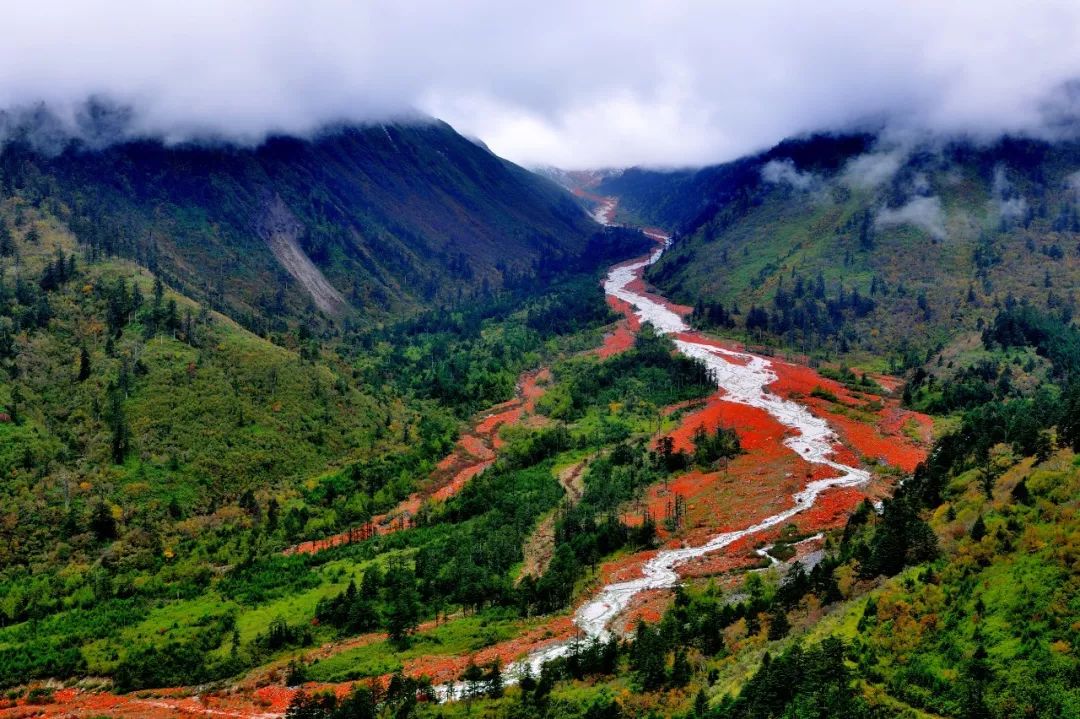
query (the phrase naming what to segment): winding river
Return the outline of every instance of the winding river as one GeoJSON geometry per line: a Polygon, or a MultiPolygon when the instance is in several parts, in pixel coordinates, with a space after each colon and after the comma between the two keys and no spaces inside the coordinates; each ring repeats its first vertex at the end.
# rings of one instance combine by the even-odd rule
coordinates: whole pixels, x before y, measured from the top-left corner
{"type": "MultiPolygon", "coordinates": [[[[658,237],[664,244],[646,259],[612,267],[603,285],[606,294],[630,304],[639,321],[651,323],[660,333],[677,335],[675,342],[678,352],[706,363],[714,382],[725,393],[724,400],[763,409],[785,426],[796,432],[783,443],[808,462],[833,468],[837,476],[810,482],[794,496],[790,507],[742,529],[718,534],[702,545],[661,550],[642,566],[642,576],[633,580],[609,584],[576,610],[573,620],[584,638],[605,640],[611,636],[613,621],[629,607],[634,597],[643,591],[671,588],[679,582],[675,569],[683,563],[729,545],[743,538],[784,523],[799,513],[813,506],[818,496],[827,489],[863,484],[870,479],[868,471],[835,461],[832,447],[837,438],[825,420],[811,414],[806,407],[771,393],[766,388],[777,379],[768,359],[755,355],[719,348],[694,333],[680,315],[664,304],[632,288],[647,266],[657,261],[670,243],[668,238],[658,237]]],[[[506,676],[512,678],[528,671],[537,674],[544,662],[566,655],[574,644],[565,642],[545,647],[506,667],[506,676]]],[[[456,684],[439,687],[438,693],[448,699],[462,687],[456,684]]]]}

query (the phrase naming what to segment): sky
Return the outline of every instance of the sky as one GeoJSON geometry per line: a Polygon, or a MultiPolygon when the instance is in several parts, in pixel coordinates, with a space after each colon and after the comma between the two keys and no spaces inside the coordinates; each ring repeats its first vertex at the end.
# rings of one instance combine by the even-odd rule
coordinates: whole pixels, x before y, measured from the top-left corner
{"type": "Polygon", "coordinates": [[[178,140],[211,135],[253,143],[270,132],[304,133],[331,122],[381,122],[415,112],[437,116],[508,158],[527,166],[550,165],[571,169],[640,165],[658,167],[698,166],[733,159],[795,134],[865,125],[990,137],[1003,132],[1070,133],[1080,105],[1080,2],[918,1],[834,1],[543,0],[382,1],[186,0],[4,1],[4,30],[0,50],[0,108],[17,111],[43,102],[73,128],[88,97],[99,97],[131,108],[126,131],[178,140]]]}

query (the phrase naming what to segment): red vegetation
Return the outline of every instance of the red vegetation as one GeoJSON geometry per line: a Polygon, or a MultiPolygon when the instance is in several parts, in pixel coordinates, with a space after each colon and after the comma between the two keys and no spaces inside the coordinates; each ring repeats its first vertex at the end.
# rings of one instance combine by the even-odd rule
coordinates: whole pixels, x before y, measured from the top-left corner
{"type": "Polygon", "coordinates": [[[369,522],[323,539],[307,541],[284,550],[284,554],[311,554],[331,548],[408,528],[412,520],[426,501],[445,501],[456,494],[472,479],[493,463],[501,441],[497,433],[504,426],[521,422],[526,415],[534,412],[537,400],[544,394],[546,385],[552,378],[547,368],[524,373],[519,380],[516,397],[495,407],[476,421],[472,429],[460,437],[453,451],[439,462],[422,487],[389,512],[373,517],[369,522]]]}
{"type": "Polygon", "coordinates": [[[569,616],[559,616],[540,626],[530,629],[518,637],[482,649],[471,655],[454,656],[436,655],[419,657],[405,662],[404,671],[409,676],[427,676],[436,684],[451,682],[458,678],[471,661],[481,665],[498,658],[504,666],[532,652],[573,637],[578,631],[569,616]]]}
{"type": "Polygon", "coordinates": [[[629,325],[629,320],[621,320],[616,325],[614,330],[606,334],[602,345],[597,351],[597,356],[604,359],[625,351],[631,348],[634,343],[634,332],[629,325]]]}
{"type": "MultiPolygon", "coordinates": [[[[670,546],[701,543],[721,532],[740,529],[791,506],[792,496],[809,481],[835,475],[830,467],[809,464],[782,443],[791,431],[763,410],[726,401],[718,391],[699,408],[689,411],[672,434],[677,450],[692,451],[692,434],[701,425],[711,430],[720,425],[736,429],[745,452],[715,471],[692,470],[647,491],[643,502],[622,512],[624,521],[639,524],[646,510],[657,522],[661,537],[670,546]],[[663,517],[677,495],[685,500],[686,514],[676,537],[663,530],[663,517]]],[[[860,395],[806,367],[774,359],[771,364],[778,377],[769,390],[805,405],[829,422],[839,437],[833,454],[840,463],[859,465],[863,457],[883,461],[909,472],[924,457],[931,430],[930,418],[901,409],[895,400],[860,395]],[[834,394],[838,402],[810,395],[817,387],[834,394]]],[[[442,501],[452,496],[494,460],[500,427],[520,422],[533,410],[551,375],[545,369],[521,376],[517,396],[480,417],[447,457],[443,459],[421,489],[389,513],[339,535],[289,548],[286,553],[310,553],[405,527],[426,500],[442,501]]],[[[163,717],[185,716],[264,717],[281,716],[295,691],[279,686],[265,686],[232,693],[183,696],[193,690],[177,689],[123,696],[58,689],[51,704],[28,707],[23,699],[0,704],[0,719],[30,716],[70,716],[163,717]]],[[[569,639],[578,631],[568,616],[560,616],[511,640],[485,648],[470,657],[427,656],[408,661],[406,674],[429,677],[436,683],[454,681],[472,660],[481,665],[498,657],[505,665],[547,645],[569,639]]],[[[682,577],[714,575],[747,569],[762,562],[753,548],[774,538],[780,527],[741,540],[677,568],[682,577]]],[[[803,534],[838,527],[867,493],[857,488],[839,488],[823,493],[812,508],[792,518],[803,534]]],[[[629,304],[608,296],[609,305],[625,316],[595,352],[603,359],[631,347],[640,325],[629,304]]],[[[655,550],[620,557],[601,566],[598,580],[604,584],[637,578],[655,550]]],[[[656,590],[640,594],[622,620],[628,630],[638,618],[656,622],[670,599],[670,592],[656,590]]],[[[373,633],[322,648],[326,656],[383,636],[373,633]]],[[[616,202],[578,189],[576,193],[601,203],[610,222],[616,202]]],[[[676,338],[733,349],[741,348],[687,332],[676,338]]],[[[648,295],[685,316],[690,310],[652,294],[648,295]]],[[[889,377],[874,377],[878,383],[892,391],[899,385],[889,377]]],[[[820,545],[806,541],[797,546],[800,556],[820,545]]],[[[653,229],[645,233],[659,241],[665,239],[664,232],[653,229]]],[[[331,687],[340,694],[351,690],[351,683],[331,687]]],[[[693,406],[684,403],[666,409],[668,413],[693,406]]],[[[640,272],[633,288],[645,292],[640,272]]]]}
{"type": "Polygon", "coordinates": [[[783,397],[796,400],[806,405],[816,414],[826,419],[840,438],[842,444],[854,451],[839,461],[857,465],[861,459],[853,453],[911,472],[926,456],[925,445],[929,442],[932,420],[925,415],[901,409],[897,400],[864,393],[857,396],[842,384],[822,377],[810,368],[785,362],[773,360],[773,368],[779,378],[769,388],[783,397]],[[837,403],[810,394],[820,388],[837,396],[837,403]],[[910,424],[914,426],[921,441],[914,440],[903,432],[905,426],[910,424]]]}
{"type": "MultiPolygon", "coordinates": [[[[57,689],[50,698],[31,704],[25,698],[12,702],[0,703],[0,719],[12,719],[30,717],[88,717],[107,716],[128,719],[169,719],[177,717],[221,717],[241,719],[266,719],[283,715],[297,690],[278,686],[266,686],[249,693],[217,692],[202,694],[189,694],[187,689],[166,689],[141,692],[137,695],[118,695],[102,692],[89,692],[74,688],[57,689]]],[[[312,691],[328,688],[342,694],[351,690],[351,685],[336,686],[311,685],[305,689],[312,691]]]]}
{"type": "Polygon", "coordinates": [[[814,505],[808,510],[800,514],[795,518],[798,526],[804,533],[815,533],[822,530],[840,527],[846,523],[848,517],[866,496],[865,492],[861,491],[857,488],[846,487],[832,489],[820,495],[814,505]]]}
{"type": "Polygon", "coordinates": [[[672,597],[670,592],[665,590],[645,590],[636,595],[627,609],[620,618],[624,632],[629,633],[633,632],[638,622],[655,623],[659,621],[670,604],[672,597]]]}
{"type": "Polygon", "coordinates": [[[608,305],[615,311],[624,315],[626,325],[630,333],[635,333],[640,330],[640,320],[634,312],[632,305],[614,296],[608,295],[607,300],[608,305]]]}
{"type": "Polygon", "coordinates": [[[753,550],[762,540],[762,535],[752,535],[740,539],[719,550],[691,560],[677,567],[676,572],[684,579],[688,578],[709,576],[752,568],[762,563],[762,557],[753,550]]]}

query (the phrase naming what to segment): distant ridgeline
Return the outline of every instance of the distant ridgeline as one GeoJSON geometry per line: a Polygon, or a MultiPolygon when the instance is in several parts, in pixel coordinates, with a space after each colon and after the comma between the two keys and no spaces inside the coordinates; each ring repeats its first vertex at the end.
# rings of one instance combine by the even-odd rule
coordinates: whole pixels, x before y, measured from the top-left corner
{"type": "Polygon", "coordinates": [[[697,307],[692,319],[697,325],[762,342],[779,344],[820,356],[835,354],[889,358],[895,370],[921,365],[959,337],[970,343],[1006,302],[1024,299],[1051,311],[1074,310],[1073,290],[1080,278],[1080,144],[1005,138],[987,146],[940,139],[901,144],[861,134],[841,136],[819,135],[785,142],[762,154],[695,171],[659,172],[635,169],[605,178],[596,192],[620,196],[619,208],[627,217],[676,229],[675,245],[647,274],[672,299],[697,307]]]}
{"type": "Polygon", "coordinates": [[[167,145],[155,140],[130,141],[92,150],[74,141],[59,153],[40,154],[29,142],[10,141],[0,153],[0,195],[19,197],[64,221],[95,254],[124,256],[147,267],[177,289],[259,331],[319,315],[363,324],[424,308],[488,294],[581,258],[596,228],[579,205],[556,185],[501,159],[438,121],[419,120],[408,123],[330,128],[309,139],[271,137],[255,148],[218,144],[167,145]]]}

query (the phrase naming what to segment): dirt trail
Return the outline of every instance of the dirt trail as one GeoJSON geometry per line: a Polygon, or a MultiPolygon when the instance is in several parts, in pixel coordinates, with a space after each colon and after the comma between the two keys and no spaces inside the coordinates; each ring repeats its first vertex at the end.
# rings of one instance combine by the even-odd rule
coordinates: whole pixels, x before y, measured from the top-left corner
{"type": "MultiPolygon", "coordinates": [[[[560,510],[556,509],[546,515],[540,522],[524,546],[524,562],[517,581],[527,576],[539,578],[546,569],[554,553],[555,545],[555,526],[560,510]]],[[[583,478],[586,465],[584,460],[563,469],[558,475],[558,479],[565,492],[564,504],[559,507],[573,506],[580,500],[584,490],[583,478]]]]}

